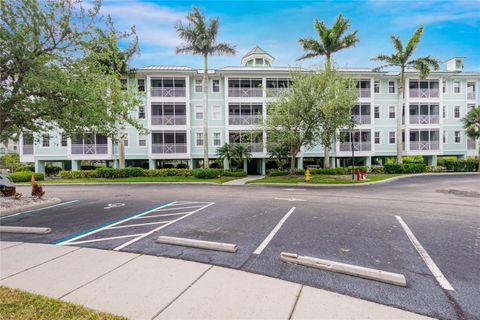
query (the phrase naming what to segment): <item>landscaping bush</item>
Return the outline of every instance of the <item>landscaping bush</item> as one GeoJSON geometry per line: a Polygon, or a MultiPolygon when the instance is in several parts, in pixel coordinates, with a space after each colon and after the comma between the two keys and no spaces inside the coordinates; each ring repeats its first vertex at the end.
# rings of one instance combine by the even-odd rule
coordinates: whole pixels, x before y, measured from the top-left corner
{"type": "Polygon", "coordinates": [[[35,180],[39,181],[44,180],[44,174],[42,173],[36,173],[25,171],[19,171],[21,172],[17,172],[10,174],[9,175],[15,183],[23,182],[27,182],[31,181],[31,178],[33,174],[35,176],[35,180]]]}
{"type": "Polygon", "coordinates": [[[51,165],[47,165],[45,168],[45,172],[47,176],[55,176],[59,174],[59,172],[63,169],[60,167],[51,165]]]}
{"type": "Polygon", "coordinates": [[[60,171],[59,173],[59,177],[63,179],[71,179],[90,178],[96,178],[98,177],[97,172],[96,170],[73,170],[71,171],[60,171]]]}
{"type": "Polygon", "coordinates": [[[193,173],[196,178],[203,179],[210,179],[217,178],[221,177],[222,173],[222,170],[220,169],[208,168],[204,169],[195,169],[194,168],[193,173]]]}
{"type": "Polygon", "coordinates": [[[107,167],[100,167],[95,170],[97,173],[97,177],[100,178],[113,178],[118,177],[118,174],[120,169],[107,167]]]}
{"type": "Polygon", "coordinates": [[[296,175],[305,175],[305,169],[301,168],[303,169],[296,169],[295,172],[296,175]]]}
{"type": "Polygon", "coordinates": [[[174,168],[174,165],[170,163],[165,163],[167,164],[163,164],[162,167],[164,169],[170,169],[174,168]]]}
{"type": "Polygon", "coordinates": [[[34,166],[21,166],[17,168],[16,167],[16,172],[34,172],[35,170],[34,166]]]}
{"type": "Polygon", "coordinates": [[[271,176],[285,176],[289,175],[289,171],[287,170],[281,170],[275,169],[271,169],[270,171],[269,169],[268,175],[271,176]]]}
{"type": "Polygon", "coordinates": [[[369,172],[373,174],[381,174],[385,173],[385,170],[383,166],[375,166],[371,167],[369,172]]]}
{"type": "Polygon", "coordinates": [[[80,168],[80,170],[95,170],[99,167],[92,165],[81,165],[80,168]]]}
{"type": "Polygon", "coordinates": [[[336,167],[338,168],[315,168],[310,170],[312,175],[343,175],[348,173],[346,168],[340,167],[336,167]]]}
{"type": "Polygon", "coordinates": [[[153,177],[157,177],[178,176],[183,176],[185,177],[194,175],[193,174],[193,170],[189,169],[176,169],[172,168],[170,169],[166,168],[168,169],[156,169],[144,170],[144,175],[146,176],[153,177]]]}
{"type": "MultiPolygon", "coordinates": [[[[354,169],[356,174],[356,170],[364,170],[365,173],[369,173],[370,172],[370,168],[366,166],[355,166],[354,169]]],[[[351,173],[352,167],[353,166],[349,166],[346,168],[346,172],[348,173],[351,173]]]]}
{"type": "Polygon", "coordinates": [[[478,168],[479,160],[473,159],[462,160],[452,159],[446,159],[443,161],[443,166],[445,167],[447,171],[460,172],[474,172],[478,170],[478,168]]]}
{"type": "Polygon", "coordinates": [[[397,163],[394,163],[390,164],[385,164],[384,167],[385,173],[393,174],[408,173],[423,173],[427,171],[427,167],[425,164],[411,163],[403,163],[401,164],[397,163]]]}
{"type": "Polygon", "coordinates": [[[418,156],[407,156],[403,157],[403,163],[416,163],[423,164],[424,162],[424,157],[420,155],[416,155],[418,156]]]}
{"type": "Polygon", "coordinates": [[[437,162],[437,166],[446,167],[445,162],[448,161],[455,161],[459,160],[456,158],[458,157],[452,156],[448,157],[438,157],[437,162]]]}
{"type": "Polygon", "coordinates": [[[137,177],[144,176],[144,169],[140,167],[126,167],[128,168],[120,169],[119,169],[121,177],[137,177]]]}
{"type": "Polygon", "coordinates": [[[241,170],[229,171],[231,170],[227,170],[223,171],[223,176],[234,177],[243,177],[247,176],[247,173],[241,170]]]}

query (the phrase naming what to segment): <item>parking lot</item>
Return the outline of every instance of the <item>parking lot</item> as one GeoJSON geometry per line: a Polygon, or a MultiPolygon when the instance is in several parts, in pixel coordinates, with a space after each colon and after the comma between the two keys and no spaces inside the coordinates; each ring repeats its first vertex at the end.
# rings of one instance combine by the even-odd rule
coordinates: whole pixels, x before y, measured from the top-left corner
{"type": "MultiPolygon", "coordinates": [[[[480,319],[480,313],[480,181],[479,175],[460,175],[456,176],[422,176],[404,179],[394,183],[357,187],[316,189],[250,186],[136,185],[46,186],[48,195],[60,197],[65,201],[63,205],[2,218],[1,225],[47,227],[53,229],[50,233],[41,235],[4,233],[0,235],[0,240],[51,243],[62,245],[82,246],[141,253],[204,262],[271,276],[370,300],[442,319],[480,319]],[[403,274],[408,286],[402,287],[366,279],[282,262],[280,252],[286,252],[403,274]],[[236,244],[238,249],[235,253],[221,252],[189,247],[160,244],[155,241],[160,235],[236,244]]],[[[23,193],[27,187],[19,187],[23,193]]]]}

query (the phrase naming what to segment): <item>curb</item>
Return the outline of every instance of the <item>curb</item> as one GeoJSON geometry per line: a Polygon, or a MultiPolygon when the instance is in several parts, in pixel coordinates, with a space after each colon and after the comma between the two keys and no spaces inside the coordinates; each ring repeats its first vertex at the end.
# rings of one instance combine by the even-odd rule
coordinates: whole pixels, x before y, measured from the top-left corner
{"type": "MultiPolygon", "coordinates": [[[[51,183],[43,184],[41,185],[45,187],[52,186],[81,185],[120,185],[143,184],[160,184],[160,185],[164,184],[193,185],[191,184],[198,185],[223,185],[223,183],[207,182],[93,182],[91,183],[51,183]]],[[[16,184],[19,186],[24,186],[29,184],[16,184]]]]}
{"type": "Polygon", "coordinates": [[[0,217],[21,212],[24,211],[28,211],[42,208],[61,203],[62,201],[61,199],[57,198],[49,198],[52,200],[41,203],[35,203],[34,205],[18,207],[5,210],[0,212],[0,217]]]}

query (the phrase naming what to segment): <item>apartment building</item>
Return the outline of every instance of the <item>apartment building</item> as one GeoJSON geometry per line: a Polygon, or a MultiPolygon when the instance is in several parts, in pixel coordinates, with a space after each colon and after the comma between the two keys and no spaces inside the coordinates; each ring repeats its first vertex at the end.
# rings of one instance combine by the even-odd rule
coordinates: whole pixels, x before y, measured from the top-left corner
{"type": "MultiPolygon", "coordinates": [[[[208,93],[209,97],[208,115],[209,131],[208,137],[203,136],[203,70],[182,66],[150,66],[138,69],[135,76],[124,80],[125,87],[134,87],[145,92],[145,103],[135,110],[135,115],[149,131],[149,135],[141,135],[133,128],[127,128],[127,135],[125,140],[127,165],[157,168],[170,164],[184,163],[192,168],[202,166],[204,142],[208,138],[210,159],[216,159],[216,149],[226,143],[243,143],[249,146],[252,156],[245,168],[250,173],[265,173],[268,156],[265,133],[258,126],[266,115],[266,105],[290,85],[289,75],[293,68],[274,66],[274,57],[257,46],[243,57],[240,66],[225,67],[209,71],[208,93]]],[[[427,79],[421,79],[415,70],[407,71],[405,84],[406,92],[403,126],[404,155],[422,155],[434,166],[439,156],[455,156],[462,159],[478,154],[477,144],[466,136],[461,120],[468,110],[477,104],[480,73],[467,72],[463,70],[464,57],[456,57],[447,61],[445,70],[432,72],[427,79]]],[[[357,160],[366,165],[384,162],[385,158],[396,155],[396,111],[398,99],[399,72],[380,72],[365,68],[340,69],[358,82],[358,102],[351,113],[358,123],[353,134],[339,134],[340,139],[332,148],[332,166],[349,164],[353,146],[357,160]]],[[[113,145],[111,140],[100,133],[88,133],[72,139],[62,136],[60,132],[36,133],[39,139],[33,139],[32,133],[21,136],[20,147],[21,162],[35,162],[36,170],[42,172],[46,162],[61,162],[66,169],[79,169],[82,160],[105,161],[108,165],[118,166],[117,146],[113,145]]],[[[305,149],[298,154],[297,167],[321,163],[324,155],[322,146],[305,149]]]]}

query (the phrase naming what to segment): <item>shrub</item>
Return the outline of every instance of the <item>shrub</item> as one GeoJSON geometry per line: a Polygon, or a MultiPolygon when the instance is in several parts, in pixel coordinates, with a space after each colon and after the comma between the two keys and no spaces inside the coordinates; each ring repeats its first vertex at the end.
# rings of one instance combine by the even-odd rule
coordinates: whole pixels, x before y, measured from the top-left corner
{"type": "Polygon", "coordinates": [[[458,160],[457,157],[453,156],[448,157],[448,156],[446,157],[438,157],[437,161],[437,165],[442,167],[446,167],[445,162],[448,161],[456,161],[458,160]]]}
{"type": "Polygon", "coordinates": [[[411,163],[404,163],[400,164],[398,163],[395,163],[391,164],[385,164],[384,167],[385,173],[395,174],[404,173],[422,173],[427,171],[427,167],[425,164],[411,163]]]}
{"type": "Polygon", "coordinates": [[[305,169],[301,168],[303,169],[296,169],[295,172],[296,175],[305,175],[305,169]]]}
{"type": "Polygon", "coordinates": [[[165,163],[167,164],[163,164],[162,167],[162,168],[169,169],[174,168],[174,165],[170,163],[165,163]]]}
{"type": "Polygon", "coordinates": [[[223,172],[223,176],[234,177],[243,177],[247,176],[247,173],[241,170],[229,171],[231,170],[226,170],[223,172]]]}
{"type": "Polygon", "coordinates": [[[144,176],[155,177],[178,176],[185,176],[183,177],[192,176],[193,174],[193,170],[189,169],[176,169],[173,168],[169,169],[156,169],[144,170],[144,176]]]}
{"type": "Polygon", "coordinates": [[[418,156],[407,156],[403,157],[403,163],[416,163],[423,164],[424,162],[424,157],[420,155],[416,155],[418,156]]]}
{"type": "Polygon", "coordinates": [[[47,165],[45,168],[45,172],[47,176],[55,176],[59,174],[59,172],[63,169],[60,167],[51,165],[47,165]]]}
{"type": "Polygon", "coordinates": [[[97,178],[98,176],[97,171],[95,170],[73,170],[71,171],[60,171],[59,174],[60,178],[65,179],[71,179],[90,178],[97,178]]]}
{"type": "MultiPolygon", "coordinates": [[[[370,170],[369,167],[365,166],[355,166],[354,169],[356,173],[356,170],[364,170],[365,173],[371,172],[368,170],[370,170]]],[[[346,172],[348,173],[351,173],[352,167],[353,166],[349,166],[346,168],[346,172]]]]}
{"type": "Polygon", "coordinates": [[[193,173],[196,178],[203,179],[210,179],[217,178],[221,177],[222,173],[222,169],[206,168],[204,169],[195,169],[194,168],[193,173]]]}
{"type": "Polygon", "coordinates": [[[35,170],[34,166],[19,166],[16,170],[16,172],[34,172],[35,170]]]}
{"type": "Polygon", "coordinates": [[[464,160],[450,159],[446,159],[443,161],[443,165],[448,171],[461,172],[473,172],[478,170],[478,168],[479,160],[471,159],[464,160]]]}
{"type": "Polygon", "coordinates": [[[374,166],[372,167],[371,167],[369,172],[375,174],[380,174],[385,173],[385,171],[384,167],[380,166],[374,166]]]}
{"type": "Polygon", "coordinates": [[[106,167],[101,167],[94,170],[97,172],[97,176],[100,178],[111,178],[118,177],[118,171],[121,169],[106,167]]]}
{"type": "Polygon", "coordinates": [[[10,174],[9,175],[15,183],[24,182],[29,182],[33,174],[35,176],[35,180],[39,181],[44,180],[44,174],[42,173],[35,173],[24,171],[19,171],[21,172],[17,172],[10,174]]]}
{"type": "Polygon", "coordinates": [[[343,175],[348,173],[346,168],[340,167],[336,167],[338,168],[319,168],[311,169],[311,174],[318,175],[343,175]]]}
{"type": "Polygon", "coordinates": [[[120,169],[119,168],[120,173],[119,174],[123,177],[137,177],[144,176],[144,169],[140,167],[126,167],[128,168],[120,169]]]}
{"type": "Polygon", "coordinates": [[[268,175],[271,176],[284,176],[289,175],[289,171],[287,170],[271,169],[270,171],[269,169],[268,175]]]}
{"type": "Polygon", "coordinates": [[[98,168],[97,166],[91,165],[81,165],[80,168],[80,170],[94,170],[98,168]]]}

